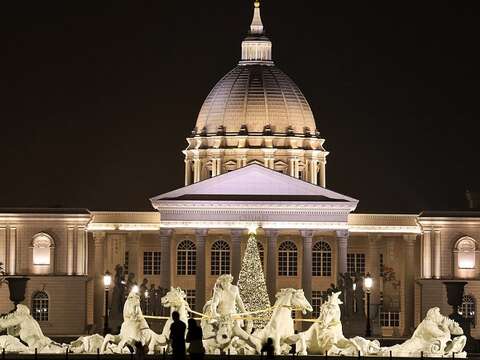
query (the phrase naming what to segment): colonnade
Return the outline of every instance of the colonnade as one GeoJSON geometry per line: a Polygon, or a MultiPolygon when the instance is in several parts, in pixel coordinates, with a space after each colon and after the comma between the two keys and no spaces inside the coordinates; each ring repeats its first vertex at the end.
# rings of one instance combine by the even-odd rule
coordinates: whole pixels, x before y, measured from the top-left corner
{"type": "MultiPolygon", "coordinates": [[[[206,301],[206,239],[208,235],[208,229],[198,229],[195,231],[196,245],[196,274],[195,272],[196,301],[197,309],[201,309],[206,301]]],[[[272,304],[275,299],[277,279],[277,252],[279,231],[274,229],[264,229],[267,242],[267,249],[266,282],[272,304]]],[[[300,233],[303,239],[302,276],[302,286],[307,298],[311,300],[312,294],[312,247],[314,232],[313,230],[302,230],[300,233]]],[[[174,230],[170,229],[162,229],[159,236],[161,249],[161,275],[160,286],[164,288],[170,288],[172,280],[171,271],[172,267],[171,248],[174,230]]],[[[231,245],[231,272],[237,282],[241,266],[242,257],[240,256],[241,250],[241,241],[244,233],[244,229],[233,229],[230,231],[231,245]]],[[[338,252],[336,273],[346,273],[348,234],[348,230],[343,231],[337,231],[337,240],[338,252]]]]}
{"type": "MultiPolygon", "coordinates": [[[[199,158],[185,159],[185,185],[187,186],[205,179],[221,175],[225,170],[225,162],[236,162],[236,169],[246,166],[249,160],[246,156],[241,156],[235,159],[226,159],[222,157],[214,156],[199,158]],[[204,169],[208,165],[208,171],[204,169]]],[[[326,161],[324,158],[320,159],[314,158],[305,158],[302,156],[295,156],[288,159],[284,173],[296,178],[300,178],[311,183],[322,187],[326,187],[326,161]]],[[[263,165],[268,168],[275,170],[275,161],[277,160],[274,156],[273,152],[264,153],[263,161],[263,165]]]]}

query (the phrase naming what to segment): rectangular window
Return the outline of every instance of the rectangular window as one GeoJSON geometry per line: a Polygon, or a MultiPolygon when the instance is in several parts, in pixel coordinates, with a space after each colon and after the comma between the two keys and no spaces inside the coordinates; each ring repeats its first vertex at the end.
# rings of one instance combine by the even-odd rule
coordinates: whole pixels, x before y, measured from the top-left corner
{"type": "Polygon", "coordinates": [[[143,271],[144,275],[159,275],[161,270],[161,252],[144,252],[143,271]]]}
{"type": "Polygon", "coordinates": [[[192,289],[187,289],[186,292],[186,300],[192,310],[195,310],[196,300],[196,290],[192,289]]]}
{"type": "Polygon", "coordinates": [[[362,275],[365,275],[365,254],[359,253],[350,253],[348,254],[347,255],[347,272],[352,276],[358,273],[362,275]]]}
{"type": "Polygon", "coordinates": [[[315,319],[319,317],[320,313],[320,308],[324,300],[324,296],[326,296],[327,292],[325,291],[319,291],[315,290],[313,291],[312,292],[312,303],[313,311],[312,315],[315,319]]]}
{"type": "Polygon", "coordinates": [[[380,312],[380,325],[383,327],[399,327],[400,325],[400,313],[398,312],[380,312]]]}

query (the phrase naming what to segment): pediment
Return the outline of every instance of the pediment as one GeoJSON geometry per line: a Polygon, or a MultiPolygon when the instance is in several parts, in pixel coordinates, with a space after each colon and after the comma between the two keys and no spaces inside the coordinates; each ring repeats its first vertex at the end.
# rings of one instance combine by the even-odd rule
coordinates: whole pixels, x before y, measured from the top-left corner
{"type": "Polygon", "coordinates": [[[284,201],[315,202],[341,202],[358,203],[358,200],[278,172],[257,164],[252,164],[245,167],[175,190],[155,197],[151,199],[152,203],[164,200],[195,200],[236,201],[284,201]]]}

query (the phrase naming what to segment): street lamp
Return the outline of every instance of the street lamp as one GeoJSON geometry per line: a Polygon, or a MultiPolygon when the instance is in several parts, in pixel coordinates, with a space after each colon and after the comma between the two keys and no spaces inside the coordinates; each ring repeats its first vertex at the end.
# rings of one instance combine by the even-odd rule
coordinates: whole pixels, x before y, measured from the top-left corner
{"type": "Polygon", "coordinates": [[[365,336],[367,337],[371,337],[371,333],[370,314],[370,296],[371,290],[373,286],[373,280],[370,274],[368,272],[364,279],[364,285],[365,291],[367,295],[367,310],[366,329],[365,336]]]}
{"type": "Polygon", "coordinates": [[[107,270],[103,276],[103,280],[105,292],[105,307],[104,328],[104,335],[108,333],[109,331],[109,303],[108,305],[109,297],[109,290],[112,280],[111,274],[107,270]]]}

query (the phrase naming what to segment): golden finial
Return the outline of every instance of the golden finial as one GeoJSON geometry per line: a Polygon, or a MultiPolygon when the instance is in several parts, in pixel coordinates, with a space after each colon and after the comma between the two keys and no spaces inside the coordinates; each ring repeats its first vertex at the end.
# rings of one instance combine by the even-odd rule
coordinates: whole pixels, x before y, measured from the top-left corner
{"type": "Polygon", "coordinates": [[[260,6],[260,1],[259,0],[255,0],[254,4],[255,8],[259,8],[260,6]]]}

